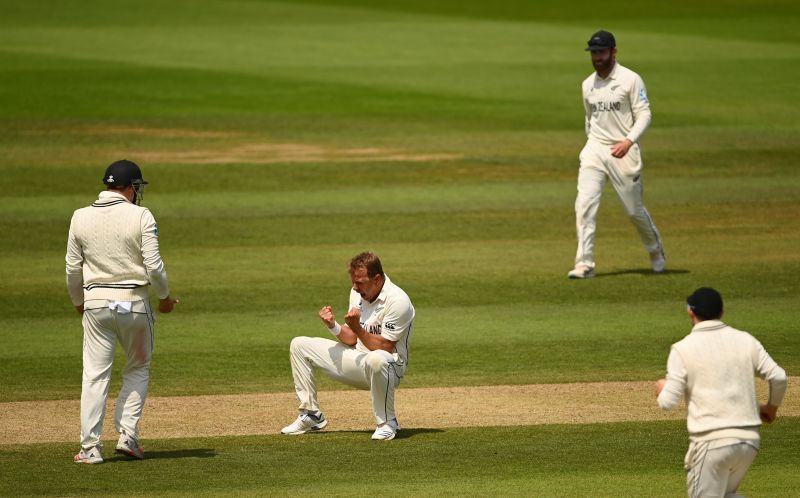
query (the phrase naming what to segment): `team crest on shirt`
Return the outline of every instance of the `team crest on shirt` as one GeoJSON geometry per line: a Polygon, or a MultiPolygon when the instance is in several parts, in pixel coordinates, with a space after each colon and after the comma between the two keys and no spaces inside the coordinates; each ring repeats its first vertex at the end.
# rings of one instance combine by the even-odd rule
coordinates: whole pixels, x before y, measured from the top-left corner
{"type": "Polygon", "coordinates": [[[392,331],[396,330],[396,324],[392,322],[388,322],[384,324],[384,327],[388,330],[392,331]]]}

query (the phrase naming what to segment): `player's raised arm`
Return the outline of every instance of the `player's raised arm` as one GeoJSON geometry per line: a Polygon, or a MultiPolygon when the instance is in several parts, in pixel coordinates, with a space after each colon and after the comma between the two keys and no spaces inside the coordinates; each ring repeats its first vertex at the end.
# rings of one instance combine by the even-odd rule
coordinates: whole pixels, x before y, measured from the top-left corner
{"type": "Polygon", "coordinates": [[[391,341],[386,339],[379,334],[373,334],[368,332],[360,323],[361,315],[360,311],[356,306],[346,314],[345,319],[349,329],[362,343],[367,348],[372,351],[379,350],[384,350],[392,354],[396,341],[391,341]]]}

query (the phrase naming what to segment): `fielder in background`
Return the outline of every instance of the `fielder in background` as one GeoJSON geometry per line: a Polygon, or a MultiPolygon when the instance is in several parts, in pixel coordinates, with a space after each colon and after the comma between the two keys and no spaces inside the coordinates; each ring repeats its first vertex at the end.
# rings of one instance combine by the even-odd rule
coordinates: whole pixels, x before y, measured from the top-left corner
{"type": "Polygon", "coordinates": [[[597,217],[602,192],[606,179],[610,180],[629,218],[636,228],[643,244],[649,255],[653,271],[658,273],[664,270],[666,262],[660,235],[643,203],[642,159],[638,141],[651,122],[651,111],[644,83],[640,76],[616,61],[617,50],[614,36],[605,30],[593,34],[585,50],[590,51],[595,72],[583,81],[582,90],[585,113],[585,129],[588,139],[579,156],[580,165],[575,206],[577,235],[577,250],[574,269],[567,273],[569,278],[582,279],[593,277],[595,271],[594,244],[597,217]]]}
{"type": "Polygon", "coordinates": [[[117,341],[122,345],[126,356],[122,385],[116,405],[115,426],[120,435],[116,448],[117,452],[142,459],[143,451],[139,443],[139,421],[148,390],[150,361],[153,349],[154,316],[149,303],[148,285],[152,285],[159,300],[159,312],[170,313],[178,301],[170,297],[166,273],[160,255],[156,222],[148,209],[139,206],[145,184],[139,167],[131,161],[122,160],[112,163],[106,170],[103,180],[107,188],[92,205],[75,211],[70,224],[66,257],[66,281],[72,303],[81,315],[84,331],[81,406],[81,449],[74,459],[76,463],[103,463],[101,436],[113,360],[117,341]]]}
{"type": "Polygon", "coordinates": [[[348,266],[352,287],[344,326],[337,323],[331,307],[326,305],[319,312],[320,318],[337,340],[307,337],[296,337],[290,343],[290,357],[296,393],[300,403],[300,414],[294,422],[281,430],[283,434],[296,435],[321,429],[328,424],[319,406],[314,375],[315,366],[336,381],[361,389],[370,390],[377,427],[372,436],[373,440],[392,440],[400,429],[395,410],[395,389],[403,376],[408,365],[410,342],[415,311],[407,294],[390,280],[383,271],[380,259],[372,252],[365,252],[353,257],[348,266]]]}
{"type": "Polygon", "coordinates": [[[690,334],[672,346],[668,359],[666,379],[659,379],[656,388],[658,405],[667,410],[675,408],[685,395],[688,412],[687,425],[690,436],[690,444],[685,459],[689,497],[733,497],[758,451],[760,440],[759,427],[762,421],[769,423],[775,420],[787,387],[787,376],[752,335],[728,326],[720,320],[723,313],[723,303],[720,294],[712,288],[700,288],[687,298],[688,314],[694,326],[690,334]],[[767,404],[759,406],[756,396],[754,374],[769,382],[769,396],[767,404]]]}

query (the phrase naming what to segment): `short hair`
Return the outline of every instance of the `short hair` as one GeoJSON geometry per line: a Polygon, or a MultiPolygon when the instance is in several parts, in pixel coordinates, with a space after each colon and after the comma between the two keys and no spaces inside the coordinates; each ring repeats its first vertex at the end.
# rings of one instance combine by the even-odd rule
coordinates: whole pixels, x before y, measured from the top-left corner
{"type": "Polygon", "coordinates": [[[354,256],[350,261],[348,267],[348,272],[353,273],[360,268],[366,268],[368,277],[372,278],[377,275],[385,276],[384,275],[381,262],[377,255],[370,251],[366,251],[354,256]]]}

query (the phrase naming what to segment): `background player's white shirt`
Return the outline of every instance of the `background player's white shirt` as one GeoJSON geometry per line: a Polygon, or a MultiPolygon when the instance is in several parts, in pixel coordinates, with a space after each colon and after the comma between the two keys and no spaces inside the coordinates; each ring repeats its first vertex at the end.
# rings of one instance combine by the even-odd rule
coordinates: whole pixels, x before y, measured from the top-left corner
{"type": "MultiPolygon", "coordinates": [[[[678,405],[681,398],[685,396],[687,401],[687,427],[692,438],[699,440],[718,437],[727,429],[755,428],[761,424],[754,382],[754,374],[768,381],[770,386],[769,403],[779,406],[784,396],[787,383],[786,373],[768,354],[758,340],[746,332],[737,330],[718,320],[708,320],[697,323],[689,335],[672,346],[668,360],[666,384],[656,400],[663,409],[671,409],[678,405]]],[[[750,437],[757,439],[759,435],[755,431],[750,437]]]]}
{"type": "Polygon", "coordinates": [[[650,124],[651,114],[649,102],[644,82],[638,74],[616,62],[614,68],[606,79],[602,79],[594,72],[582,82],[583,101],[585,110],[585,125],[587,137],[603,144],[612,145],[620,142],[627,138],[636,143],[650,124]]]}
{"type": "MultiPolygon", "coordinates": [[[[380,335],[388,340],[396,341],[394,352],[398,358],[397,362],[398,366],[405,366],[408,362],[411,335],[415,311],[409,297],[402,289],[391,282],[387,274],[382,290],[372,303],[363,300],[356,291],[351,289],[349,304],[349,308],[358,307],[361,313],[361,324],[368,333],[380,335]]],[[[356,347],[359,351],[366,352],[371,351],[358,339],[356,347]]]]}

